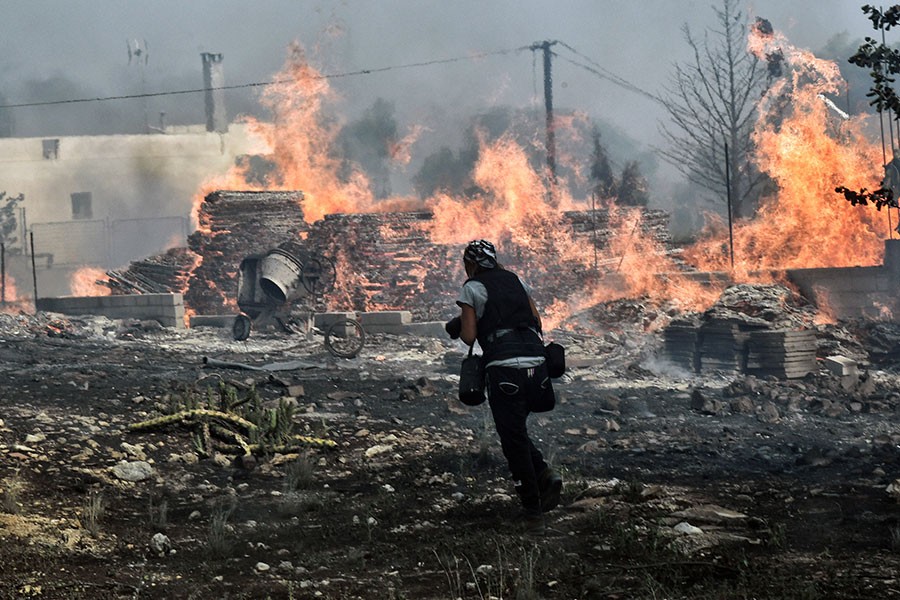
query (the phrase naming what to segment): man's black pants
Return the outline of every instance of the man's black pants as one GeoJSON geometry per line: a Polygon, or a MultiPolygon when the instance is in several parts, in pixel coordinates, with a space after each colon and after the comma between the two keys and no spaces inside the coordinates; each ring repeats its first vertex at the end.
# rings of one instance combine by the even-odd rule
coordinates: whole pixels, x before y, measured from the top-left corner
{"type": "Polygon", "coordinates": [[[501,447],[526,514],[541,515],[540,491],[538,485],[538,475],[548,466],[541,453],[532,442],[527,432],[527,419],[532,407],[545,404],[548,397],[554,394],[545,364],[534,368],[488,367],[487,373],[488,400],[501,443],[501,447]]]}

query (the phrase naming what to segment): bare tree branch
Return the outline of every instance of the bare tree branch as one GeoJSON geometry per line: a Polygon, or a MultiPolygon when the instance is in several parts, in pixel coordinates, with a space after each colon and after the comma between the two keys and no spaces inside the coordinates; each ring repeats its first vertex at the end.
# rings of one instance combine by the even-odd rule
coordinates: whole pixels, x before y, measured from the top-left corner
{"type": "Polygon", "coordinates": [[[756,120],[756,101],[765,93],[771,81],[763,62],[746,49],[747,24],[737,9],[738,0],[721,0],[721,8],[714,8],[719,28],[706,31],[700,39],[685,24],[682,28],[683,37],[692,51],[692,60],[683,64],[676,64],[669,84],[665,89],[664,101],[670,121],[660,125],[660,132],[668,147],[660,151],[662,158],[675,166],[692,182],[706,189],[722,200],[730,193],[736,216],[750,216],[760,185],[768,178],[754,167],[752,157],[755,149],[750,135],[756,120]],[[730,177],[726,177],[725,144],[729,147],[730,177]],[[730,179],[730,191],[725,185],[730,179]]]}

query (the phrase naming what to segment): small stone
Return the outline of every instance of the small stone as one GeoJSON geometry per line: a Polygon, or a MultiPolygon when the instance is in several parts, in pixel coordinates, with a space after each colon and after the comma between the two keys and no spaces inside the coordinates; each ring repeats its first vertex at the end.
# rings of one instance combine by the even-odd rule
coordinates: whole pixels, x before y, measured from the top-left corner
{"type": "Polygon", "coordinates": [[[160,555],[162,555],[168,552],[172,549],[172,544],[170,539],[165,535],[161,533],[156,533],[151,539],[149,546],[152,551],[160,555]]]}
{"type": "Polygon", "coordinates": [[[115,476],[125,481],[135,482],[145,480],[151,477],[153,473],[153,469],[151,465],[145,461],[122,461],[113,467],[112,471],[115,476]]]}
{"type": "Polygon", "coordinates": [[[704,533],[701,529],[692,525],[687,522],[680,522],[673,528],[676,532],[681,533],[687,535],[698,535],[704,533]]]}

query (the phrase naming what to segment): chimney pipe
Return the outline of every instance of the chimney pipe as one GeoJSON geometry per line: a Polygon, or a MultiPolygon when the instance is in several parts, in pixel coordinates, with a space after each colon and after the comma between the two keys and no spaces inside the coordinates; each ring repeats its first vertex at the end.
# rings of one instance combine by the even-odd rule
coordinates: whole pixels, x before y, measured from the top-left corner
{"type": "Polygon", "coordinates": [[[206,129],[210,132],[224,133],[228,131],[228,125],[224,102],[224,79],[222,63],[223,55],[219,53],[202,53],[203,71],[205,94],[206,129]]]}

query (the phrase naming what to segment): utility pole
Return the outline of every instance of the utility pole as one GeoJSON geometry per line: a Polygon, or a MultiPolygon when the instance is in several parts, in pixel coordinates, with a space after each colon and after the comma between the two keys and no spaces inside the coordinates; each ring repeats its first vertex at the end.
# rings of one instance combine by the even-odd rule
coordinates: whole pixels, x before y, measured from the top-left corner
{"type": "Polygon", "coordinates": [[[151,133],[148,114],[148,103],[146,95],[146,84],[145,69],[149,59],[149,53],[146,40],[140,40],[135,38],[126,40],[129,65],[134,61],[140,70],[141,85],[142,105],[144,120],[144,133],[151,133]]]}
{"type": "Polygon", "coordinates": [[[558,42],[555,41],[535,42],[531,47],[532,51],[541,49],[543,53],[544,87],[545,110],[546,116],[546,145],[547,163],[550,182],[550,204],[556,206],[556,200],[554,192],[557,182],[557,175],[555,141],[552,89],[552,66],[551,61],[552,53],[550,48],[558,42]]]}

